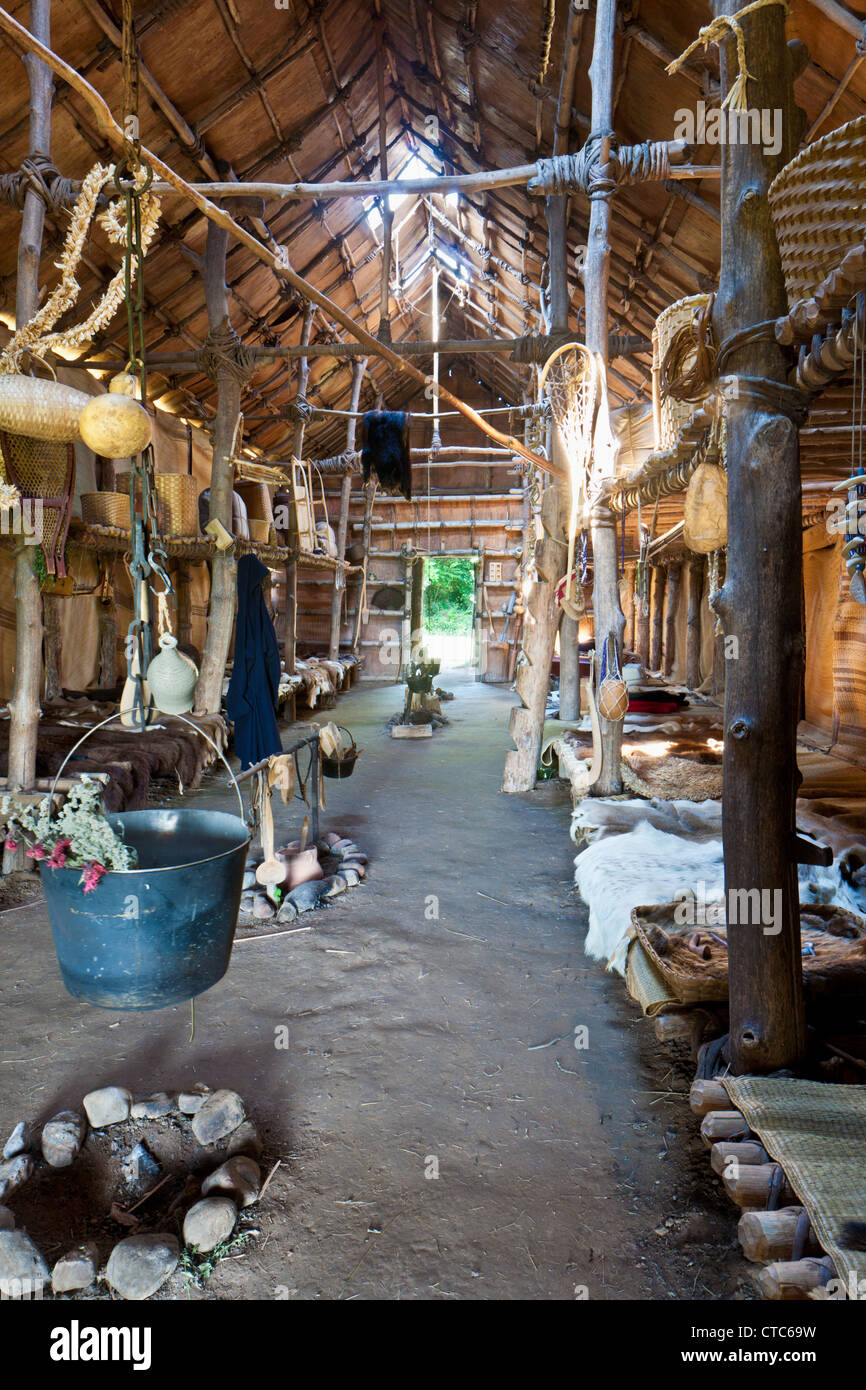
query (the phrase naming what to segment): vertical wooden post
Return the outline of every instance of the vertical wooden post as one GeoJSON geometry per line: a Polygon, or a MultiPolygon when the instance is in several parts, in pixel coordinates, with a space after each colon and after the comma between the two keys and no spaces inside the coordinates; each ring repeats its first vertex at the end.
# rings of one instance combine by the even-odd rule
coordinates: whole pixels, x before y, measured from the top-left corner
{"type": "MultiPolygon", "coordinates": [[[[570,296],[568,274],[568,251],[567,234],[568,198],[564,195],[552,195],[545,200],[549,242],[548,274],[549,304],[548,331],[554,335],[567,333],[569,326],[570,296]]],[[[573,2],[569,8],[554,134],[554,155],[568,153],[572,106],[583,13],[573,2]]],[[[559,629],[560,653],[560,720],[575,720],[579,718],[580,708],[578,622],[563,611],[559,629]]],[[[567,551],[562,558],[567,562],[567,551]]]]}
{"type": "Polygon", "coordinates": [[[411,650],[413,659],[420,653],[423,631],[423,590],[424,568],[425,561],[423,556],[417,556],[412,560],[411,575],[410,616],[410,636],[411,650]]]}
{"type": "Polygon", "coordinates": [[[101,582],[98,600],[98,629],[99,637],[98,684],[101,689],[109,690],[114,688],[117,682],[117,612],[113,581],[113,563],[110,557],[105,558],[101,572],[101,582]]]}
{"type": "MultiPolygon", "coordinates": [[[[509,793],[531,790],[535,784],[541,749],[545,711],[550,682],[550,670],[560,613],[553,593],[562,573],[564,546],[558,538],[562,536],[567,505],[562,488],[553,485],[547,489],[542,498],[542,522],[545,534],[534,550],[538,580],[532,585],[526,604],[522,659],[516,671],[516,689],[522,704],[512,707],[509,728],[516,749],[506,752],[502,791],[509,793]]],[[[555,451],[559,444],[554,435],[551,446],[555,451]]]]}
{"type": "MultiPolygon", "coordinates": [[[[341,627],[346,582],[343,573],[339,571],[335,573],[332,598],[329,651],[329,659],[336,660],[339,655],[341,627]]],[[[353,363],[353,377],[349,408],[350,414],[347,426],[346,441],[346,453],[354,453],[357,427],[356,413],[359,405],[361,388],[368,359],[360,358],[353,363]]],[[[336,539],[338,559],[345,560],[349,515],[353,478],[352,473],[347,473],[342,480],[339,515],[336,539]]]]}
{"type": "Polygon", "coordinates": [[[676,655],[676,626],[680,592],[682,567],[679,562],[672,562],[667,567],[667,576],[663,668],[664,674],[668,676],[672,674],[676,655]]]}
{"type": "MultiPolygon", "coordinates": [[[[802,539],[797,400],[785,385],[790,362],[769,332],[732,346],[725,371],[736,379],[727,396],[728,535],[727,574],[716,604],[732,647],[726,681],[723,825],[730,975],[730,1041],[734,1072],[763,1072],[796,1065],[805,1051],[805,1034],[799,916],[794,841],[797,785],[796,737],[804,657],[801,623],[802,539]]],[[[720,343],[787,312],[787,298],[766,195],[771,180],[797,147],[801,125],[793,101],[794,49],[785,49],[785,9],[771,4],[742,19],[749,74],[748,107],[782,113],[783,147],[776,157],[765,153],[761,142],[722,145],[721,215],[722,263],[713,321],[720,343]]],[[[728,92],[737,71],[735,42],[728,39],[721,44],[721,92],[728,92]]],[[[716,0],[716,14],[733,13],[740,0],[716,0]]]]}
{"type": "MultiPolygon", "coordinates": [[[[287,673],[291,674],[295,672],[298,596],[298,556],[297,551],[290,556],[285,569],[286,600],[284,662],[287,673]]],[[[296,398],[304,398],[309,384],[309,358],[304,356],[298,359],[296,398]]],[[[315,311],[312,302],[307,302],[304,312],[300,343],[304,346],[309,345],[315,311]]],[[[305,424],[304,416],[299,416],[296,422],[292,451],[293,458],[301,459],[303,455],[305,424]]]]}
{"type": "Polygon", "coordinates": [[[686,667],[685,684],[690,690],[696,690],[701,683],[700,657],[701,653],[701,610],[705,565],[704,557],[695,555],[688,561],[688,601],[686,667]]]}
{"type": "Polygon", "coordinates": [[[190,571],[189,562],[184,559],[180,559],[175,568],[174,582],[176,598],[177,639],[179,643],[190,644],[192,637],[192,621],[190,571]]]}
{"type": "Polygon", "coordinates": [[[645,669],[649,669],[650,647],[650,603],[635,589],[635,636],[634,641],[636,653],[641,664],[645,669]]]}
{"type": "MultiPolygon", "coordinates": [[[[592,63],[589,72],[592,90],[591,130],[589,139],[600,148],[598,175],[590,183],[590,216],[587,255],[584,274],[586,317],[585,346],[608,362],[608,292],[610,257],[609,231],[613,182],[607,176],[607,157],[612,129],[616,0],[597,0],[592,63]]],[[[612,633],[620,651],[625,620],[619,602],[617,538],[615,516],[604,501],[593,508],[591,518],[593,565],[593,603],[596,647],[596,685],[599,680],[602,647],[608,635],[612,633]]],[[[600,718],[602,767],[593,791],[599,795],[618,794],[622,789],[620,770],[622,722],[600,718]]]]}
{"type": "Polygon", "coordinates": [[[623,647],[632,652],[635,648],[635,629],[636,621],[635,598],[635,589],[636,567],[635,562],[628,562],[625,567],[625,576],[624,583],[621,589],[621,607],[624,593],[624,608],[625,626],[623,636],[623,647]]]}
{"type": "MultiPolygon", "coordinates": [[[[43,636],[40,584],[33,567],[34,548],[19,540],[14,569],[16,627],[15,677],[10,709],[8,788],[31,786],[35,776],[43,636]]],[[[38,193],[29,188],[25,198],[18,248],[16,300],[16,326],[20,328],[34,316],[39,304],[39,270],[46,207],[38,193]]],[[[51,108],[53,93],[53,77],[50,69],[31,53],[24,57],[30,89],[29,141],[29,154],[50,155],[51,108]]],[[[50,0],[30,0],[30,31],[44,45],[50,48],[50,0]]]]}
{"type": "Polygon", "coordinates": [[[44,699],[46,703],[54,701],[60,696],[62,688],[61,671],[61,609],[62,599],[54,595],[42,594],[43,616],[44,667],[44,699]]]}
{"type": "MultiPolygon", "coordinates": [[[[209,501],[210,520],[219,520],[231,534],[234,473],[232,451],[240,410],[243,375],[239,361],[232,361],[230,343],[221,341],[212,375],[217,387],[217,408],[212,437],[212,464],[209,501]]],[[[220,711],[223,680],[233,632],[236,595],[236,559],[231,551],[217,551],[212,558],[207,632],[196,696],[196,712],[213,713],[220,711]]],[[[209,221],[207,225],[206,244],[202,267],[210,335],[228,339],[231,332],[228,296],[225,275],[228,231],[209,221]]]]}
{"type": "Polygon", "coordinates": [[[662,667],[663,639],[664,598],[666,575],[665,567],[661,564],[655,564],[652,568],[650,607],[650,636],[649,669],[654,672],[660,671],[662,667]]]}
{"type": "Polygon", "coordinates": [[[371,476],[365,486],[365,506],[363,532],[363,555],[362,568],[359,584],[352,647],[353,652],[357,653],[361,638],[361,632],[364,625],[364,616],[367,600],[366,591],[372,533],[372,516],[377,484],[375,477],[371,476]]]}

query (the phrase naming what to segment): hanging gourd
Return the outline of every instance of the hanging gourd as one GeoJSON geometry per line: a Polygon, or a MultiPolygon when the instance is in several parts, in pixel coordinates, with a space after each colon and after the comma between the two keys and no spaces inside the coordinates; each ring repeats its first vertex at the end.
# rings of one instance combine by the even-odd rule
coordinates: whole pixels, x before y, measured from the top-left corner
{"type": "Polygon", "coordinates": [[[107,458],[125,458],[139,454],[151,442],[152,424],[149,414],[135,398],[137,384],[135,378],[127,371],[113,377],[107,393],[90,399],[82,412],[80,422],[81,438],[95,453],[107,458]]]}
{"type": "Polygon", "coordinates": [[[624,719],[628,707],[629,699],[628,688],[621,675],[614,634],[608,634],[603,651],[597,704],[599,713],[607,720],[617,722],[624,719]]]}
{"type": "Polygon", "coordinates": [[[90,398],[86,393],[53,380],[28,376],[15,372],[0,375],[0,429],[15,434],[57,443],[71,443],[81,438],[79,421],[90,398]]]}
{"type": "Polygon", "coordinates": [[[716,463],[704,462],[697,467],[689,483],[684,506],[684,540],[687,547],[697,554],[709,554],[727,545],[727,475],[725,469],[716,463]]]}

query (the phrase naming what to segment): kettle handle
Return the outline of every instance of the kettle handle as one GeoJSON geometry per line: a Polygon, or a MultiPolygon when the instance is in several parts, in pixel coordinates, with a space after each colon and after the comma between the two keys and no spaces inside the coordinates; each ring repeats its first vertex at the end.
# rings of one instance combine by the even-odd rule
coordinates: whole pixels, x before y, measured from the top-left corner
{"type": "MultiPolygon", "coordinates": [[[[193,721],[182,715],[174,715],[170,718],[178,719],[203,737],[223,763],[229,775],[239,802],[241,820],[247,820],[242,794],[236,777],[225,755],[212,738],[193,721]]],[[[88,730],[72,747],[63,760],[54,778],[49,795],[49,819],[54,803],[54,797],[59,779],[70,760],[79,748],[89,739],[92,734],[121,717],[121,712],[117,711],[88,730]]],[[[141,732],[148,732],[146,727],[141,732]]]]}

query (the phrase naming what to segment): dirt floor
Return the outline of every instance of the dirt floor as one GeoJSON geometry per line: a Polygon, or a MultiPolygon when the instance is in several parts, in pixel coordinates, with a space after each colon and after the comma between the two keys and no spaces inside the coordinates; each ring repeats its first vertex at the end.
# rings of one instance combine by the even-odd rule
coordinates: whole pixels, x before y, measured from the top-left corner
{"type": "MultiPolygon", "coordinates": [[[[202,1289],[178,1272],[158,1297],[201,1299],[751,1299],[757,1289],[735,1241],[736,1213],[714,1178],[687,1103],[690,1059],[659,1045],[618,982],[584,957],[585,909],[573,896],[568,790],[553,782],[522,798],[499,793],[512,692],[477,684],[464,675],[441,680],[458,697],[446,707],[451,724],[428,741],[390,741],[383,726],[402,701],[401,688],[361,685],[342,698],[335,713],[365,750],[350,781],[330,783],[322,828],[349,832],[370,857],[369,878],[326,909],[289,925],[313,930],[238,941],[227,978],[197,1001],[194,1042],[186,1005],[146,1014],[104,1012],[74,1002],[62,988],[43,904],[24,905],[0,915],[0,1128],[4,1137],[21,1117],[40,1122],[102,1084],[120,1083],[139,1095],[201,1083],[239,1090],[265,1142],[265,1168],[283,1160],[261,1205],[244,1214],[247,1242],[220,1262],[202,1289]]],[[[224,778],[211,774],[195,805],[231,806],[224,778]]],[[[77,1204],[54,1231],[57,1245],[83,1239],[77,1204]]],[[[290,812],[279,806],[277,835],[298,832],[300,803],[290,812]]]]}

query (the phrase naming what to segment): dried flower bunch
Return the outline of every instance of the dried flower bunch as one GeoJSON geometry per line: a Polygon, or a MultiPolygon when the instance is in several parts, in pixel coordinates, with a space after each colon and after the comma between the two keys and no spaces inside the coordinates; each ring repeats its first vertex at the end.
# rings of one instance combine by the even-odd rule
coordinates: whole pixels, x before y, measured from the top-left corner
{"type": "Polygon", "coordinates": [[[85,893],[94,891],[106,871],[124,871],[136,866],[136,852],[125,843],[106,818],[101,801],[101,785],[82,773],[79,783],[72,788],[59,812],[53,819],[50,815],[50,800],[47,796],[35,807],[7,795],[0,802],[0,814],[7,827],[6,848],[13,852],[19,847],[16,833],[28,845],[27,856],[35,860],[43,861],[51,868],[82,869],[80,881],[85,893]]]}

